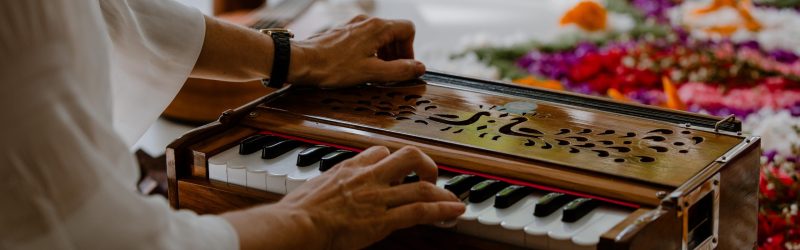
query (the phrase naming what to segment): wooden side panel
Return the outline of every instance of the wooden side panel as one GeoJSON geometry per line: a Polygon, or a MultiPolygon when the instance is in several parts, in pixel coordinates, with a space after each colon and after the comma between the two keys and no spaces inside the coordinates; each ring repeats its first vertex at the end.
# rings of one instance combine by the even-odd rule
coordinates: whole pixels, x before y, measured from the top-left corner
{"type": "Polygon", "coordinates": [[[221,182],[196,180],[180,180],[178,183],[179,196],[178,208],[189,209],[201,214],[216,214],[233,210],[241,209],[264,203],[270,203],[278,201],[282,196],[276,194],[252,190],[240,186],[230,185],[221,182]]]}
{"type": "Polygon", "coordinates": [[[598,249],[611,250],[626,250],[630,249],[653,250],[663,249],[668,250],[677,249],[681,249],[681,221],[677,216],[675,210],[670,208],[660,207],[653,210],[640,209],[635,212],[625,220],[610,230],[600,238],[598,249]]]}
{"type": "MultiPolygon", "coordinates": [[[[718,244],[717,249],[755,249],[757,244],[758,178],[760,151],[756,140],[753,145],[739,154],[724,166],[720,171],[719,227],[718,244]]],[[[675,209],[671,208],[665,200],[665,205],[656,210],[639,215],[637,219],[628,218],[619,225],[602,236],[601,240],[600,249],[680,249],[682,240],[681,236],[682,222],[675,209]]],[[[641,212],[637,211],[634,215],[641,212]]]]}
{"type": "Polygon", "coordinates": [[[721,171],[720,183],[720,201],[719,214],[720,218],[719,229],[719,242],[718,249],[755,249],[757,242],[758,182],[759,181],[760,151],[759,147],[752,147],[751,149],[742,153],[721,171]]]}

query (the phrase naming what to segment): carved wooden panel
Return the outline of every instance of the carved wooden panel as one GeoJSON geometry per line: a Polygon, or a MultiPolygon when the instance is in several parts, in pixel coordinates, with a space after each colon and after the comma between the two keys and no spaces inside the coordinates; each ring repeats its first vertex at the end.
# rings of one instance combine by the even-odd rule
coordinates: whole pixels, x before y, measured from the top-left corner
{"type": "Polygon", "coordinates": [[[490,153],[498,153],[553,163],[575,168],[634,179],[661,185],[677,186],[737,144],[742,140],[736,137],[683,128],[676,125],[522,98],[457,89],[434,85],[418,85],[405,87],[369,87],[341,90],[294,90],[266,105],[272,108],[341,124],[381,130],[387,133],[409,135],[486,150],[490,153]]]}

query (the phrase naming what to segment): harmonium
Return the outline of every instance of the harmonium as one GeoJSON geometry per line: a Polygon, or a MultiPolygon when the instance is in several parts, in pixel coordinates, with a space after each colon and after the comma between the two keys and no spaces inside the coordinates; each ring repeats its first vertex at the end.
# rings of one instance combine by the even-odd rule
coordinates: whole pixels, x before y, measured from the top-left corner
{"type": "Polygon", "coordinates": [[[501,249],[754,249],[757,232],[757,204],[760,138],[742,135],[740,121],[620,102],[588,96],[526,87],[432,72],[417,80],[389,85],[368,85],[346,89],[326,90],[286,87],[236,109],[224,112],[217,121],[186,133],[167,147],[169,198],[172,206],[202,213],[217,213],[275,201],[305,182],[370,146],[382,145],[395,150],[407,145],[416,146],[434,159],[439,167],[438,184],[464,198],[467,209],[453,229],[422,225],[398,231],[371,247],[381,249],[438,249],[442,248],[501,249]]]}

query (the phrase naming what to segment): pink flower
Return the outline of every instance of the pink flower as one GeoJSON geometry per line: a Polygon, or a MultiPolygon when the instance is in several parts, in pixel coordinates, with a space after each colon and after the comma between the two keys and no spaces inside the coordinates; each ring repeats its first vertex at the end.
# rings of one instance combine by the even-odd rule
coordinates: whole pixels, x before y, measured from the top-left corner
{"type": "Polygon", "coordinates": [[[678,91],[680,97],[687,105],[699,107],[703,109],[714,109],[722,107],[737,110],[758,110],[764,108],[781,109],[790,107],[800,102],[800,90],[794,89],[785,89],[785,82],[768,79],[765,82],[751,88],[740,88],[732,89],[726,92],[717,86],[700,83],[687,83],[682,85],[678,91]]]}
{"type": "Polygon", "coordinates": [[[678,94],[682,100],[688,105],[696,105],[702,107],[721,107],[724,100],[724,96],[722,92],[718,87],[702,83],[690,82],[681,85],[678,91],[678,94]]]}

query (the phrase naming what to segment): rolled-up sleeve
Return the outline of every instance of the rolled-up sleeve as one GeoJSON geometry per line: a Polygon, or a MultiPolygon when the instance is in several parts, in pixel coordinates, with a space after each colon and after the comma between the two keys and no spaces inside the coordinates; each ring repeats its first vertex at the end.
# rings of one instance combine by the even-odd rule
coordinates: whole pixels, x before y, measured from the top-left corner
{"type": "Polygon", "coordinates": [[[199,10],[185,6],[177,2],[168,0],[138,0],[108,1],[100,0],[101,9],[113,44],[111,62],[114,126],[127,145],[132,146],[173,99],[189,75],[201,51],[205,34],[204,16],[199,10]]]}

